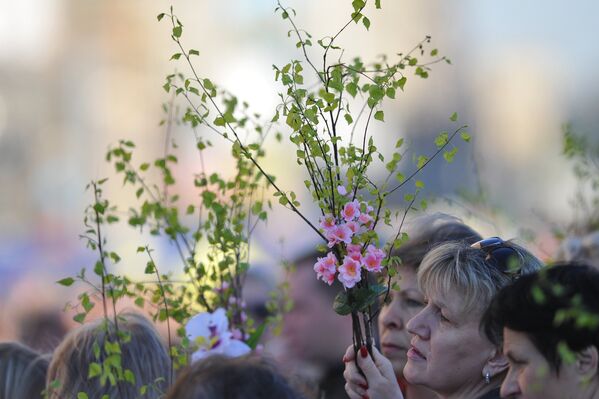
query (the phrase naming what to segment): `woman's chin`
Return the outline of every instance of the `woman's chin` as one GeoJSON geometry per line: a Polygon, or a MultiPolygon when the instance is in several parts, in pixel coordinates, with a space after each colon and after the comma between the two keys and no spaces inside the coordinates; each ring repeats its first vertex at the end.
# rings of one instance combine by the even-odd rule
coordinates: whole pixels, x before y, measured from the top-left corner
{"type": "Polygon", "coordinates": [[[412,362],[408,359],[403,370],[403,376],[406,381],[411,384],[424,384],[426,381],[422,381],[424,372],[425,370],[422,369],[419,364],[417,365],[412,362]]]}

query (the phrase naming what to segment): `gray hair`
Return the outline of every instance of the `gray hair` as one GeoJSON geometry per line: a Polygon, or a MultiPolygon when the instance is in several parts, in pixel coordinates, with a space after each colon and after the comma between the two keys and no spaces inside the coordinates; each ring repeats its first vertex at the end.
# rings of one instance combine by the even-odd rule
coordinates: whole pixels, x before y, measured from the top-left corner
{"type": "Polygon", "coordinates": [[[118,316],[119,331],[128,333],[129,338],[121,340],[120,344],[122,369],[131,371],[135,377],[135,383],[120,381],[113,385],[109,381],[102,385],[99,377],[89,378],[90,363],[101,363],[94,353],[94,347],[101,348],[100,357],[105,356],[104,348],[107,342],[116,340],[116,329],[112,320],[100,319],[86,324],[68,334],[55,351],[48,371],[47,386],[50,399],[75,398],[79,392],[86,392],[90,398],[99,398],[106,395],[123,399],[139,398],[142,386],[147,385],[147,390],[144,398],[160,398],[167,389],[167,379],[170,371],[170,362],[167,350],[154,326],[148,319],[137,313],[126,313],[118,316]]]}
{"type": "MultiPolygon", "coordinates": [[[[514,280],[514,275],[501,270],[486,261],[487,253],[483,250],[472,247],[466,243],[458,242],[451,242],[437,246],[426,255],[418,271],[418,284],[423,293],[427,296],[433,293],[446,294],[450,292],[460,293],[464,301],[463,312],[468,313],[473,312],[482,313],[499,290],[514,280]]],[[[543,267],[543,263],[528,251],[513,242],[507,241],[503,245],[514,249],[519,266],[517,271],[519,275],[529,274],[543,267]]]]}
{"type": "Polygon", "coordinates": [[[48,360],[42,356],[25,346],[15,342],[0,343],[0,399],[29,398],[27,399],[42,398],[48,366],[48,360]]]}

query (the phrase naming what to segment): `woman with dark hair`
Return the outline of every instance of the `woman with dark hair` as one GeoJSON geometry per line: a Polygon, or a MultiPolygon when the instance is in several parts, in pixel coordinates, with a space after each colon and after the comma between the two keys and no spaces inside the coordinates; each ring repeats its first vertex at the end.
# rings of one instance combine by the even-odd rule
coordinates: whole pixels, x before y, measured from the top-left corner
{"type": "Polygon", "coordinates": [[[303,399],[301,395],[295,392],[282,375],[277,372],[275,366],[262,358],[245,356],[237,358],[231,358],[218,355],[214,355],[195,363],[183,371],[167,396],[167,399],[219,399],[223,398],[232,399],[303,399]]]}
{"type": "MultiPolygon", "coordinates": [[[[519,276],[536,271],[542,266],[541,262],[520,246],[494,237],[471,245],[457,242],[446,243],[433,248],[424,258],[417,274],[418,285],[425,297],[425,306],[407,322],[407,330],[412,335],[403,374],[409,384],[421,385],[435,392],[440,399],[494,399],[499,397],[499,388],[507,367],[507,362],[499,347],[487,339],[479,328],[481,317],[495,294],[519,276]]],[[[390,362],[374,348],[372,358],[365,347],[360,348],[357,362],[363,373],[359,371],[354,362],[354,352],[351,346],[345,354],[346,368],[344,374],[347,382],[346,390],[351,399],[381,399],[392,398],[403,399],[390,362]]]]}
{"type": "Polygon", "coordinates": [[[45,384],[46,375],[48,367],[48,360],[27,347],[15,342],[8,342],[4,343],[0,343],[0,399],[41,399],[45,384]]]}
{"type": "Polygon", "coordinates": [[[562,399],[566,398],[599,399],[599,271],[589,266],[564,264],[546,269],[533,275],[525,276],[499,292],[492,302],[483,319],[481,325],[488,338],[497,345],[501,345],[509,363],[509,371],[501,386],[501,397],[535,399],[562,399]]]}

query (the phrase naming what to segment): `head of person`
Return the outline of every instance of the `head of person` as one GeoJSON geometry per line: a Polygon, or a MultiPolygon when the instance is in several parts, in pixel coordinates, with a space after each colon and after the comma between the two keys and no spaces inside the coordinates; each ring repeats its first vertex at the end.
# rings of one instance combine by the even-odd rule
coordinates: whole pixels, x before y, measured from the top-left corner
{"type": "Polygon", "coordinates": [[[276,371],[276,366],[262,358],[251,356],[247,356],[236,358],[230,358],[218,355],[213,355],[203,360],[196,362],[182,372],[168,394],[166,399],[218,399],[222,398],[235,399],[302,399],[301,395],[295,391],[283,376],[276,371]]]}
{"type": "Polygon", "coordinates": [[[170,362],[167,350],[153,324],[142,315],[135,313],[125,313],[118,316],[117,320],[118,328],[112,320],[99,319],[84,325],[68,334],[54,352],[48,371],[47,383],[49,398],[53,399],[77,397],[78,392],[85,392],[91,398],[99,398],[104,395],[126,399],[139,397],[141,386],[146,385],[147,391],[144,397],[151,398],[159,398],[166,391],[170,373],[170,362]],[[120,368],[131,371],[135,377],[134,384],[126,379],[118,380],[115,385],[109,381],[102,381],[100,376],[89,378],[91,363],[102,364],[115,352],[107,353],[107,345],[118,343],[120,347],[120,368]]]}
{"type": "Polygon", "coordinates": [[[594,231],[584,235],[574,235],[568,236],[564,239],[559,248],[555,259],[565,262],[576,262],[589,265],[599,269],[599,231],[594,231]]]}
{"type": "Polygon", "coordinates": [[[395,282],[399,286],[399,290],[390,292],[390,301],[382,305],[378,323],[382,353],[391,361],[397,375],[401,375],[407,360],[406,354],[409,347],[411,337],[406,328],[406,323],[424,307],[424,297],[418,286],[416,277],[418,269],[427,252],[437,245],[447,242],[456,241],[471,244],[482,239],[480,235],[457,218],[443,213],[434,214],[417,217],[408,226],[407,231],[409,238],[400,248],[394,251],[392,255],[401,258],[401,263],[397,266],[398,276],[395,282]]]}
{"type": "Polygon", "coordinates": [[[441,397],[457,397],[468,398],[475,397],[498,387],[507,367],[507,362],[500,349],[484,336],[479,327],[482,315],[496,293],[519,276],[541,269],[542,263],[519,245],[494,237],[472,245],[458,242],[445,243],[433,248],[424,258],[417,273],[418,284],[425,297],[426,306],[408,322],[407,329],[413,335],[403,376],[409,383],[423,385],[434,391],[441,397]]]}
{"type": "Polygon", "coordinates": [[[318,252],[314,251],[293,261],[295,269],[289,276],[289,296],[293,303],[293,307],[285,316],[283,331],[283,336],[289,356],[302,362],[326,368],[337,366],[347,347],[352,341],[351,319],[349,317],[341,316],[334,312],[333,305],[334,299],[337,293],[344,289],[341,283],[337,280],[330,286],[317,279],[313,268],[318,258],[325,256],[318,252]]]}
{"type": "Polygon", "coordinates": [[[599,271],[589,266],[570,264],[563,264],[547,268],[538,273],[523,277],[513,284],[502,289],[493,300],[480,324],[489,339],[499,345],[503,344],[503,350],[509,362],[509,370],[501,388],[502,397],[534,399],[581,398],[596,398],[599,391],[599,271]]]}
{"type": "Polygon", "coordinates": [[[0,343],[0,399],[40,399],[43,397],[42,392],[45,387],[46,375],[48,368],[48,362],[47,358],[18,343],[12,342],[0,343]]]}

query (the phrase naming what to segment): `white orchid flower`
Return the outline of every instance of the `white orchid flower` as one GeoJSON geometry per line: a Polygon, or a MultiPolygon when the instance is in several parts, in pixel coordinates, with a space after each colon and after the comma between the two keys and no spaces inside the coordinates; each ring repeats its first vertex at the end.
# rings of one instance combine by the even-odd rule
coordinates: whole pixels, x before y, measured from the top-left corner
{"type": "Polygon", "coordinates": [[[243,356],[252,350],[248,345],[241,341],[233,338],[231,333],[228,328],[228,320],[226,315],[226,311],[222,308],[218,308],[213,313],[205,312],[198,314],[190,319],[185,327],[186,334],[192,343],[196,345],[198,349],[192,355],[192,362],[195,362],[213,354],[219,354],[231,357],[243,356]]]}

